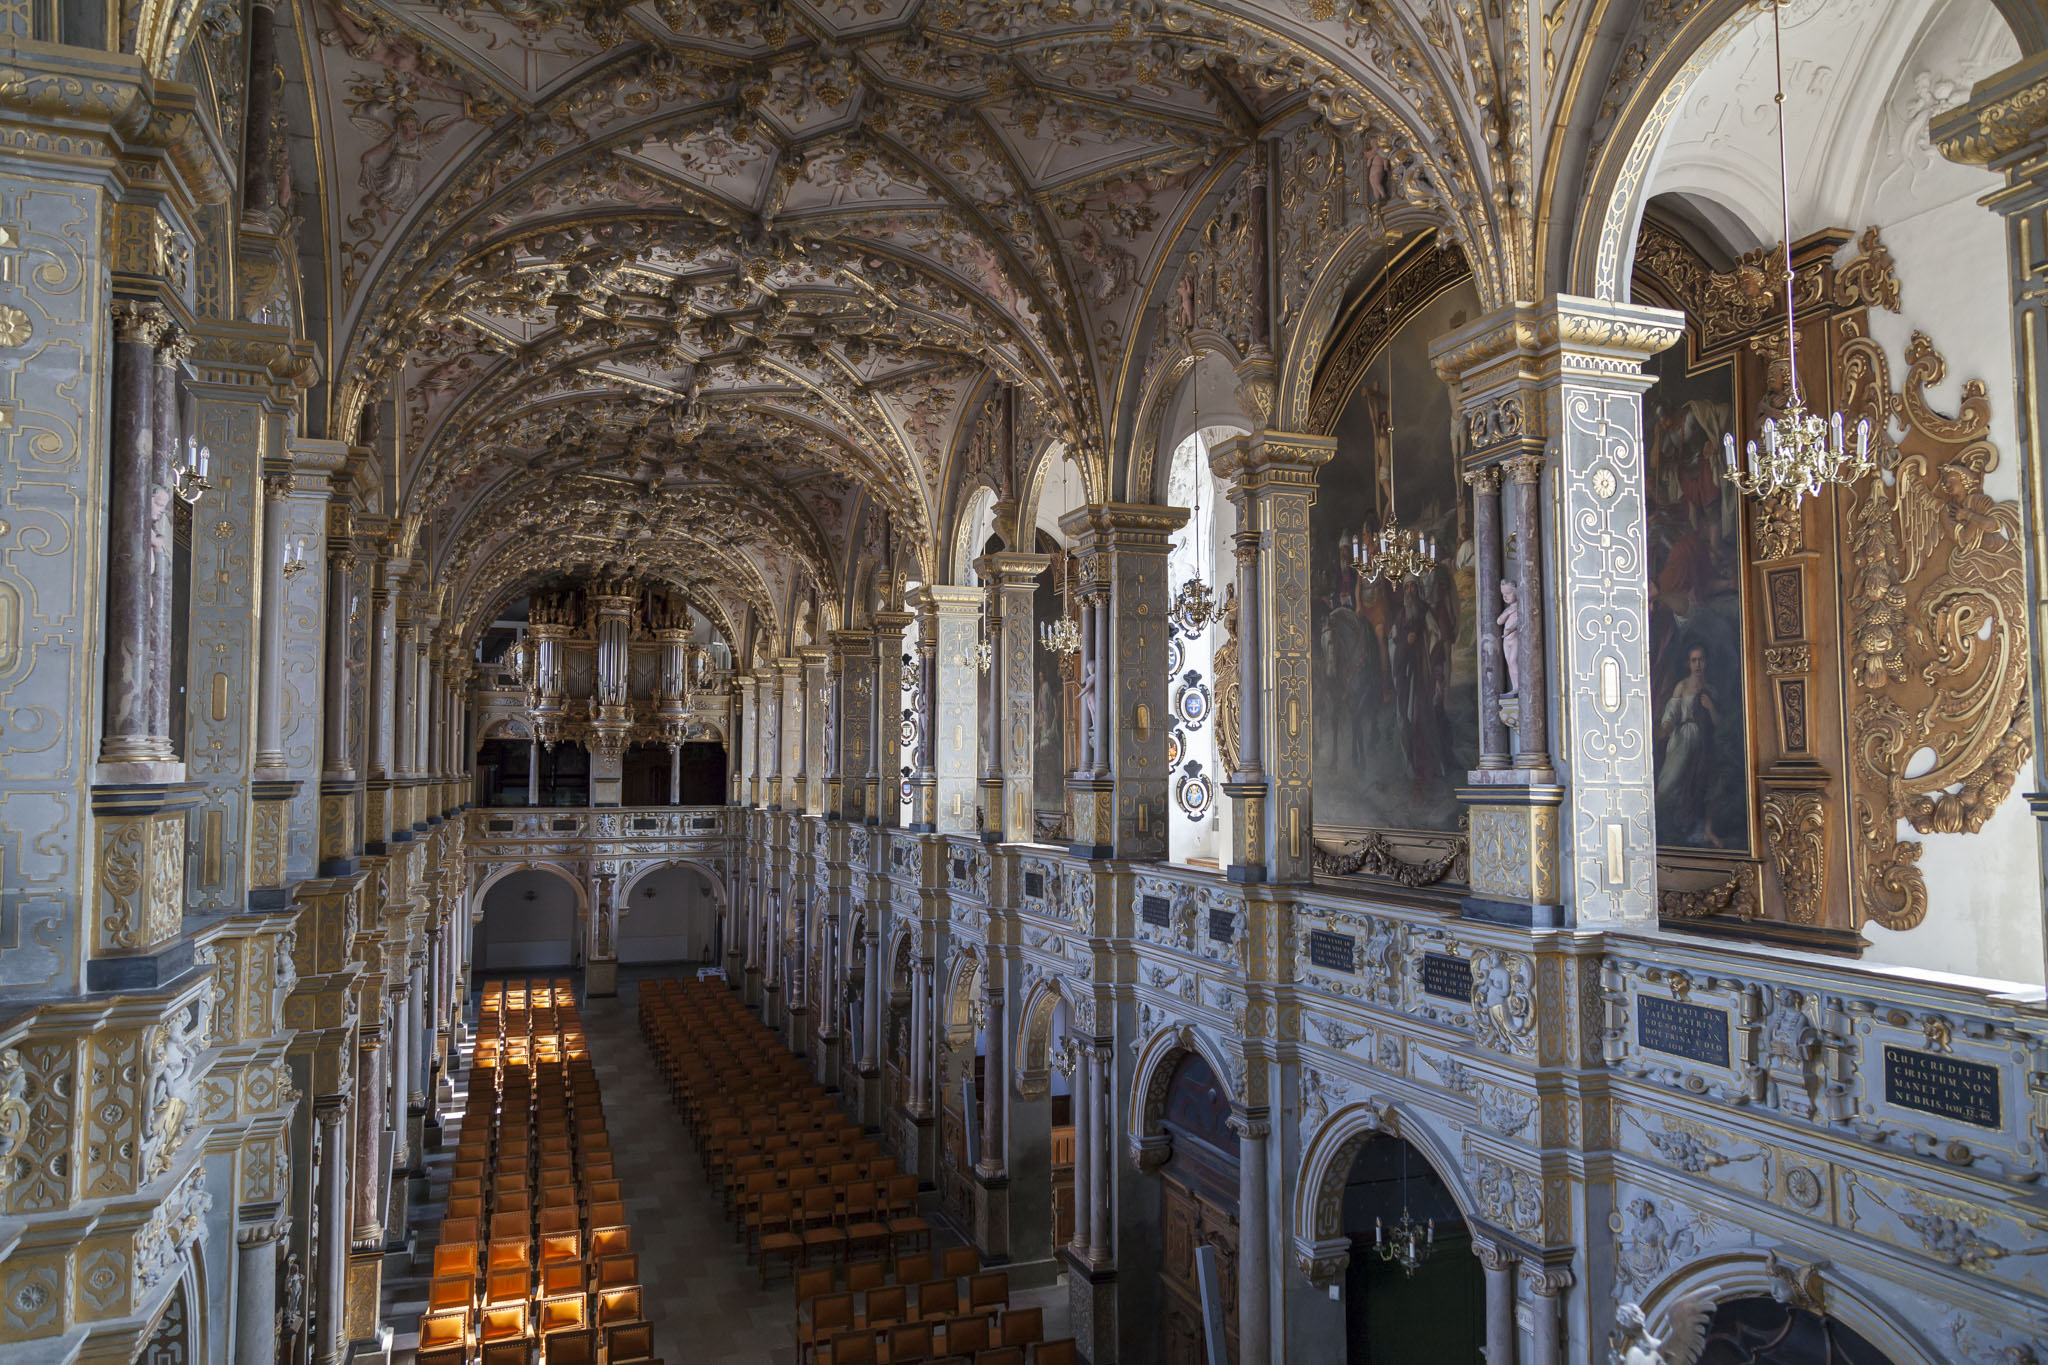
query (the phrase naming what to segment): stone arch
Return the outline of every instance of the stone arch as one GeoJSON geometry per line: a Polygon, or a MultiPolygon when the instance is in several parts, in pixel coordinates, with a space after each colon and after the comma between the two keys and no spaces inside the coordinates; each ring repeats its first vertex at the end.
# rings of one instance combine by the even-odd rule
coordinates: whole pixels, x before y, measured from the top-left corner
{"type": "Polygon", "coordinates": [[[1056,1012],[1065,997],[1057,977],[1044,977],[1033,981],[1027,991],[1016,1024],[1016,1039],[1013,1083],[1019,1095],[1030,1100],[1046,1099],[1050,1094],[1050,1073],[1053,1042],[1052,1029],[1056,1012]]]}
{"type": "MultiPolygon", "coordinates": [[[[1168,1140],[1162,1128],[1165,1104],[1176,1066],[1183,1055],[1196,1054],[1210,1067],[1233,1109],[1242,1108],[1238,1068],[1216,1049],[1212,1041],[1190,1025],[1182,1024],[1165,1026],[1149,1038],[1139,1052],[1127,1109],[1127,1131],[1133,1146],[1151,1152],[1156,1147],[1161,1160],[1168,1140]]],[[[1140,1161],[1149,1169],[1159,1163],[1140,1161]]]]}
{"type": "Polygon", "coordinates": [[[543,861],[525,860],[502,864],[487,872],[482,880],[469,895],[476,914],[480,914],[487,893],[494,885],[517,872],[534,871],[550,873],[568,883],[573,890],[577,901],[577,914],[579,921],[587,918],[590,911],[588,888],[583,879],[573,876],[559,864],[543,861]]]}
{"type": "Polygon", "coordinates": [[[1952,1357],[1931,1346],[1906,1318],[1869,1289],[1844,1278],[1837,1267],[1828,1263],[1809,1266],[1778,1257],[1774,1251],[1744,1248],[1706,1256],[1672,1272],[1641,1299],[1640,1306],[1652,1335],[1668,1331],[1668,1315],[1678,1300],[1708,1290],[1716,1304],[1757,1297],[1796,1302],[1801,1296],[1819,1303],[1814,1309],[1858,1334],[1897,1365],[1938,1365],[1952,1357]]]}
{"type": "MultiPolygon", "coordinates": [[[[1192,350],[1181,350],[1151,375],[1139,398],[1137,425],[1133,429],[1124,485],[1126,499],[1139,502],[1163,501],[1163,483],[1171,454],[1194,428],[1189,421],[1180,418],[1176,401],[1197,363],[1192,350]]],[[[1204,359],[1218,358],[1233,374],[1244,359],[1229,340],[1220,333],[1201,329],[1191,340],[1205,352],[1204,359]]],[[[1237,406],[1234,393],[1229,393],[1230,411],[1218,411],[1217,416],[1240,419],[1204,424],[1239,426],[1245,418],[1237,406]]]]}
{"type": "Polygon", "coordinates": [[[138,1365],[194,1365],[206,1359],[204,1274],[201,1259],[204,1249],[195,1243],[185,1255],[181,1273],[141,1337],[135,1359],[138,1365]]]}
{"type": "Polygon", "coordinates": [[[999,499],[997,490],[985,483],[975,485],[963,494],[951,539],[951,551],[944,566],[946,580],[955,585],[966,585],[971,577],[973,560],[981,554],[981,545],[977,543],[976,531],[983,509],[992,510],[999,499]]]}
{"type": "Polygon", "coordinates": [[[1056,461],[1064,459],[1072,462],[1081,474],[1082,497],[1088,499],[1090,485],[1087,463],[1076,450],[1056,437],[1043,442],[1028,462],[1016,517],[1020,543],[1031,544],[1048,475],[1056,461]]]}
{"type": "Polygon", "coordinates": [[[965,1043],[972,1043],[976,1026],[973,1019],[974,999],[978,983],[983,979],[985,968],[981,952],[973,945],[959,945],[954,952],[944,997],[945,1007],[943,1022],[946,1033],[956,1046],[965,1043]]]}
{"type": "Polygon", "coordinates": [[[634,864],[629,872],[622,877],[617,897],[622,904],[643,877],[661,868],[675,866],[691,868],[699,872],[714,888],[721,912],[725,910],[727,901],[723,872],[700,859],[678,856],[670,856],[642,861],[634,864]]]}
{"type": "Polygon", "coordinates": [[[1424,1120],[1409,1114],[1400,1106],[1368,1098],[1346,1104],[1329,1115],[1305,1144],[1290,1220],[1298,1267],[1315,1283],[1325,1283],[1348,1263],[1350,1242],[1343,1229],[1344,1193],[1353,1165],[1362,1149],[1376,1137],[1391,1136],[1409,1143],[1432,1167],[1469,1227],[1482,1224],[1460,1162],[1424,1120]]]}
{"type": "MultiPolygon", "coordinates": [[[[1425,214],[1412,209],[1398,213],[1390,203],[1384,227],[1367,221],[1358,226],[1324,257],[1303,297],[1306,301],[1300,317],[1291,329],[1277,377],[1271,426],[1288,431],[1307,431],[1317,376],[1355,283],[1369,280],[1398,255],[1416,233],[1404,232],[1398,240],[1389,241],[1387,231],[1405,228],[1434,228],[1439,226],[1425,214]]],[[[1474,273],[1483,303],[1488,299],[1491,284],[1474,273]]]]}

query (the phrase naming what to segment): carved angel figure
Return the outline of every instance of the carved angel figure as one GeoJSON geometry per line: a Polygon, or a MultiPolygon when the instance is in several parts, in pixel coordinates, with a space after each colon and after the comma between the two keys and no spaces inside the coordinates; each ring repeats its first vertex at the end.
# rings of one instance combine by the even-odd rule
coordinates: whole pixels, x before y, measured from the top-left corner
{"type": "Polygon", "coordinates": [[[1610,1365],[1692,1365],[1702,1353],[1715,1299],[1720,1292],[1718,1286],[1706,1286],[1682,1297],[1670,1308],[1668,1332],[1662,1338],[1650,1336],[1642,1308],[1633,1302],[1620,1305],[1616,1313],[1616,1327],[1610,1339],[1610,1365]]]}
{"type": "Polygon", "coordinates": [[[1239,769],[1239,742],[1242,700],[1242,687],[1239,667],[1240,604],[1237,597],[1235,582],[1226,584],[1221,612],[1224,640],[1214,655],[1214,670],[1217,682],[1217,732],[1221,765],[1227,773],[1239,769]]]}
{"type": "Polygon", "coordinates": [[[1098,666],[1092,657],[1084,657],[1077,698],[1080,723],[1079,736],[1079,771],[1092,775],[1096,765],[1096,748],[1098,701],[1098,666]]]}
{"type": "Polygon", "coordinates": [[[463,117],[459,112],[424,118],[407,105],[396,105],[389,110],[390,123],[360,113],[349,118],[356,130],[375,140],[363,155],[359,182],[364,192],[364,208],[381,219],[399,216],[413,205],[419,193],[421,163],[426,153],[463,117]]]}

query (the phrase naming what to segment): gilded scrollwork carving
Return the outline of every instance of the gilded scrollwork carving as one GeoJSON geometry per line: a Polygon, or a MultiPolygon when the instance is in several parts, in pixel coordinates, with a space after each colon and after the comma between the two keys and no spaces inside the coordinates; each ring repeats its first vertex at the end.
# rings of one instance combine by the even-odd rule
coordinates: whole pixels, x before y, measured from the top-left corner
{"type": "Polygon", "coordinates": [[[1999,462],[1989,438],[1990,404],[1982,380],[1965,381],[1956,417],[1935,413],[1925,391],[1945,377],[1946,364],[1927,335],[1915,332],[1905,351],[1906,382],[1894,393],[1883,349],[1868,336],[1854,330],[1839,352],[1854,411],[1880,413],[1880,431],[1896,421],[1906,433],[1884,450],[1885,474],[1857,486],[1848,515],[1847,663],[1850,683],[1848,777],[1852,876],[1864,914],[1890,929],[1911,929],[1927,914],[1927,890],[1917,863],[1921,845],[1896,834],[1901,819],[1921,833],[1975,833],[2005,798],[2034,747],[2028,695],[2028,638],[2018,505],[1985,492],[1985,477],[1999,462]]]}
{"type": "Polygon", "coordinates": [[[1381,831],[1373,830],[1339,850],[1330,848],[1318,841],[1313,844],[1311,854],[1313,869],[1320,874],[1337,876],[1364,875],[1388,878],[1404,886],[1420,888],[1442,882],[1461,869],[1467,854],[1466,839],[1458,837],[1438,856],[1420,862],[1402,858],[1389,838],[1381,831]]]}
{"type": "Polygon", "coordinates": [[[1795,924],[1818,924],[1825,895],[1828,817],[1826,800],[1820,792],[1808,789],[1765,788],[1760,803],[1761,822],[1779,882],[1787,916],[1795,924]]]}

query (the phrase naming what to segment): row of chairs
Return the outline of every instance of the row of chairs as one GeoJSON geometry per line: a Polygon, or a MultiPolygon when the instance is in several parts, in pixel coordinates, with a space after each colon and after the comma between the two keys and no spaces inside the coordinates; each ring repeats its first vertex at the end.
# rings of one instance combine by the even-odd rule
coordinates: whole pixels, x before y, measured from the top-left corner
{"type": "Polygon", "coordinates": [[[467,1098],[421,1332],[420,1365],[656,1365],[620,1182],[614,1170],[598,1084],[568,981],[489,983],[481,1004],[467,1098]]]}
{"type": "Polygon", "coordinates": [[[1007,1271],[984,1271],[972,1246],[933,1253],[931,1224],[918,1213],[918,1183],[843,1116],[836,1103],[728,989],[712,981],[642,983],[641,1027],[703,1164],[765,1284],[771,1265],[787,1265],[795,1285],[799,1350],[813,1365],[900,1365],[942,1361],[992,1365],[1069,1365],[1078,1359],[1072,1339],[1044,1342],[1042,1309],[1011,1306],[1007,1271]]]}

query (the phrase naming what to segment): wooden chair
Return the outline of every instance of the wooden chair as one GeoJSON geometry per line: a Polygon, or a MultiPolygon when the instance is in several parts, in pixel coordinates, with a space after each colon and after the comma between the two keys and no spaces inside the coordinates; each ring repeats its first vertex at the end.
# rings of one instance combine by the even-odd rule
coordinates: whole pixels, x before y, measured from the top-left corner
{"type": "Polygon", "coordinates": [[[807,1265],[816,1257],[841,1258],[846,1251],[847,1233],[836,1224],[837,1214],[836,1200],[831,1189],[824,1186],[816,1186],[803,1191],[799,1213],[804,1247],[804,1258],[807,1265]]]}
{"type": "Polygon", "coordinates": [[[531,1220],[525,1212],[493,1214],[489,1224],[492,1240],[525,1239],[531,1235],[531,1220]]]}
{"type": "Polygon", "coordinates": [[[1074,1338],[1063,1338],[1039,1343],[1033,1351],[1033,1365],[1079,1365],[1078,1345],[1074,1338]]]}
{"type": "Polygon", "coordinates": [[[475,1277],[472,1273],[467,1275],[437,1276],[430,1281],[427,1311],[432,1314],[456,1310],[468,1310],[474,1303],[475,1277]]]}
{"type": "Polygon", "coordinates": [[[440,1231],[440,1242],[444,1245],[467,1243],[475,1243],[479,1241],[479,1218],[448,1218],[443,1221],[440,1231]]]}
{"type": "Polygon", "coordinates": [[[465,1219],[481,1219],[483,1211],[483,1202],[480,1194],[458,1197],[451,1196],[447,1203],[446,1218],[458,1220],[465,1219]]]}
{"type": "Polygon", "coordinates": [[[468,1365],[468,1351],[465,1345],[444,1345],[433,1347],[422,1346],[418,1349],[414,1358],[417,1365],[468,1365]]]}
{"type": "Polygon", "coordinates": [[[600,1291],[613,1288],[619,1288],[638,1283],[637,1256],[628,1253],[627,1255],[602,1257],[596,1264],[594,1287],[600,1291]]]}
{"type": "Polygon", "coordinates": [[[533,1342],[524,1338],[508,1339],[484,1343],[481,1355],[482,1365],[531,1365],[533,1357],[533,1342]]]}
{"type": "Polygon", "coordinates": [[[1005,1310],[1001,1316],[1001,1345],[1006,1346],[1026,1346],[1034,1344],[1041,1340],[1043,1332],[1043,1309],[1038,1307],[1005,1310]]]}
{"type": "Polygon", "coordinates": [[[1025,1365],[1026,1358],[1024,1348],[1020,1346],[993,1347],[979,1352],[975,1358],[975,1365],[1025,1365]]]}
{"type": "Polygon", "coordinates": [[[532,1274],[527,1267],[491,1271],[487,1276],[484,1303],[489,1308],[516,1303],[525,1304],[532,1296],[532,1274]]]}
{"type": "Polygon", "coordinates": [[[849,1293],[828,1293],[810,1301],[808,1319],[798,1321],[799,1359],[807,1359],[814,1349],[855,1327],[854,1296],[849,1293]]]}
{"type": "Polygon", "coordinates": [[[625,1365],[629,1362],[653,1361],[653,1338],[651,1324],[642,1321],[612,1325],[604,1330],[607,1365],[625,1365]]]}
{"type": "Polygon", "coordinates": [[[436,1279],[449,1276],[466,1276],[473,1279],[478,1272],[478,1248],[474,1242],[437,1245],[434,1250],[432,1275],[436,1279]]]}
{"type": "Polygon", "coordinates": [[[592,1203],[588,1208],[588,1225],[593,1229],[608,1227],[623,1227],[628,1225],[623,1202],[592,1203]]]}
{"type": "Polygon", "coordinates": [[[540,1241],[540,1260],[543,1265],[560,1261],[580,1261],[582,1257],[581,1234],[576,1231],[560,1232],[543,1232],[540,1241]]]}
{"type": "Polygon", "coordinates": [[[494,1341],[525,1338],[529,1335],[527,1305],[524,1300],[511,1304],[488,1306],[481,1313],[478,1337],[487,1344],[494,1341]]]}
{"type": "Polygon", "coordinates": [[[541,1270],[541,1284],[540,1291],[543,1297],[585,1291],[587,1287],[587,1266],[580,1260],[546,1263],[541,1270]]]}
{"type": "Polygon", "coordinates": [[[913,1253],[897,1257],[895,1264],[895,1279],[903,1284],[919,1283],[934,1277],[934,1265],[931,1257],[925,1253],[913,1253]]]}
{"type": "Polygon", "coordinates": [[[875,1338],[871,1333],[855,1332],[841,1335],[833,1340],[829,1348],[821,1352],[817,1358],[820,1365],[875,1365],[878,1359],[875,1338]]]}
{"type": "Polygon", "coordinates": [[[495,1239],[490,1242],[486,1270],[492,1272],[517,1268],[523,1270],[531,1267],[531,1242],[522,1237],[517,1239],[495,1239]]]}
{"type": "Polygon", "coordinates": [[[466,1353],[470,1338],[470,1312],[466,1306],[460,1310],[431,1312],[421,1318],[419,1336],[419,1348],[422,1355],[431,1350],[450,1348],[466,1353]]]}
{"type": "Polygon", "coordinates": [[[960,1308],[957,1281],[949,1277],[924,1282],[918,1286],[918,1317],[928,1322],[953,1317],[960,1308]]]}
{"type": "Polygon", "coordinates": [[[977,1274],[981,1268],[979,1251],[970,1245],[945,1248],[941,1257],[941,1275],[957,1279],[977,1274]]]}
{"type": "Polygon", "coordinates": [[[794,1276],[794,1291],[796,1304],[800,1311],[807,1302],[834,1292],[837,1273],[830,1266],[820,1269],[802,1269],[794,1276]]]}
{"type": "Polygon", "coordinates": [[[599,1327],[608,1329],[611,1325],[640,1321],[643,1317],[641,1288],[637,1285],[601,1290],[596,1296],[596,1322],[599,1327]]]}
{"type": "Polygon", "coordinates": [[[995,1271],[971,1275],[968,1282],[968,1303],[971,1310],[999,1310],[1007,1307],[1009,1295],[1009,1277],[1007,1271],[995,1271]]]}
{"type": "Polygon", "coordinates": [[[597,1365],[597,1335],[592,1327],[551,1333],[546,1339],[547,1365],[597,1365]]]}
{"type": "Polygon", "coordinates": [[[926,1322],[901,1326],[891,1329],[888,1341],[890,1365],[902,1365],[906,1362],[927,1361],[932,1353],[932,1326],[926,1322]]]}
{"type": "Polygon", "coordinates": [[[908,1321],[910,1317],[907,1288],[901,1284],[876,1287],[867,1292],[864,1311],[856,1320],[857,1324],[871,1330],[880,1330],[908,1321]]]}
{"type": "Polygon", "coordinates": [[[588,1297],[580,1291],[541,1298],[538,1305],[537,1323],[540,1334],[546,1337],[557,1332],[581,1329],[587,1325],[587,1313],[588,1297]]]}
{"type": "Polygon", "coordinates": [[[985,1350],[990,1346],[990,1333],[989,1320],[981,1315],[951,1318],[945,1325],[943,1347],[947,1355],[965,1356],[985,1350]]]}
{"type": "Polygon", "coordinates": [[[887,1262],[877,1259],[848,1262],[846,1270],[846,1283],[849,1290],[856,1292],[865,1292],[886,1283],[888,1276],[887,1262]]]}

